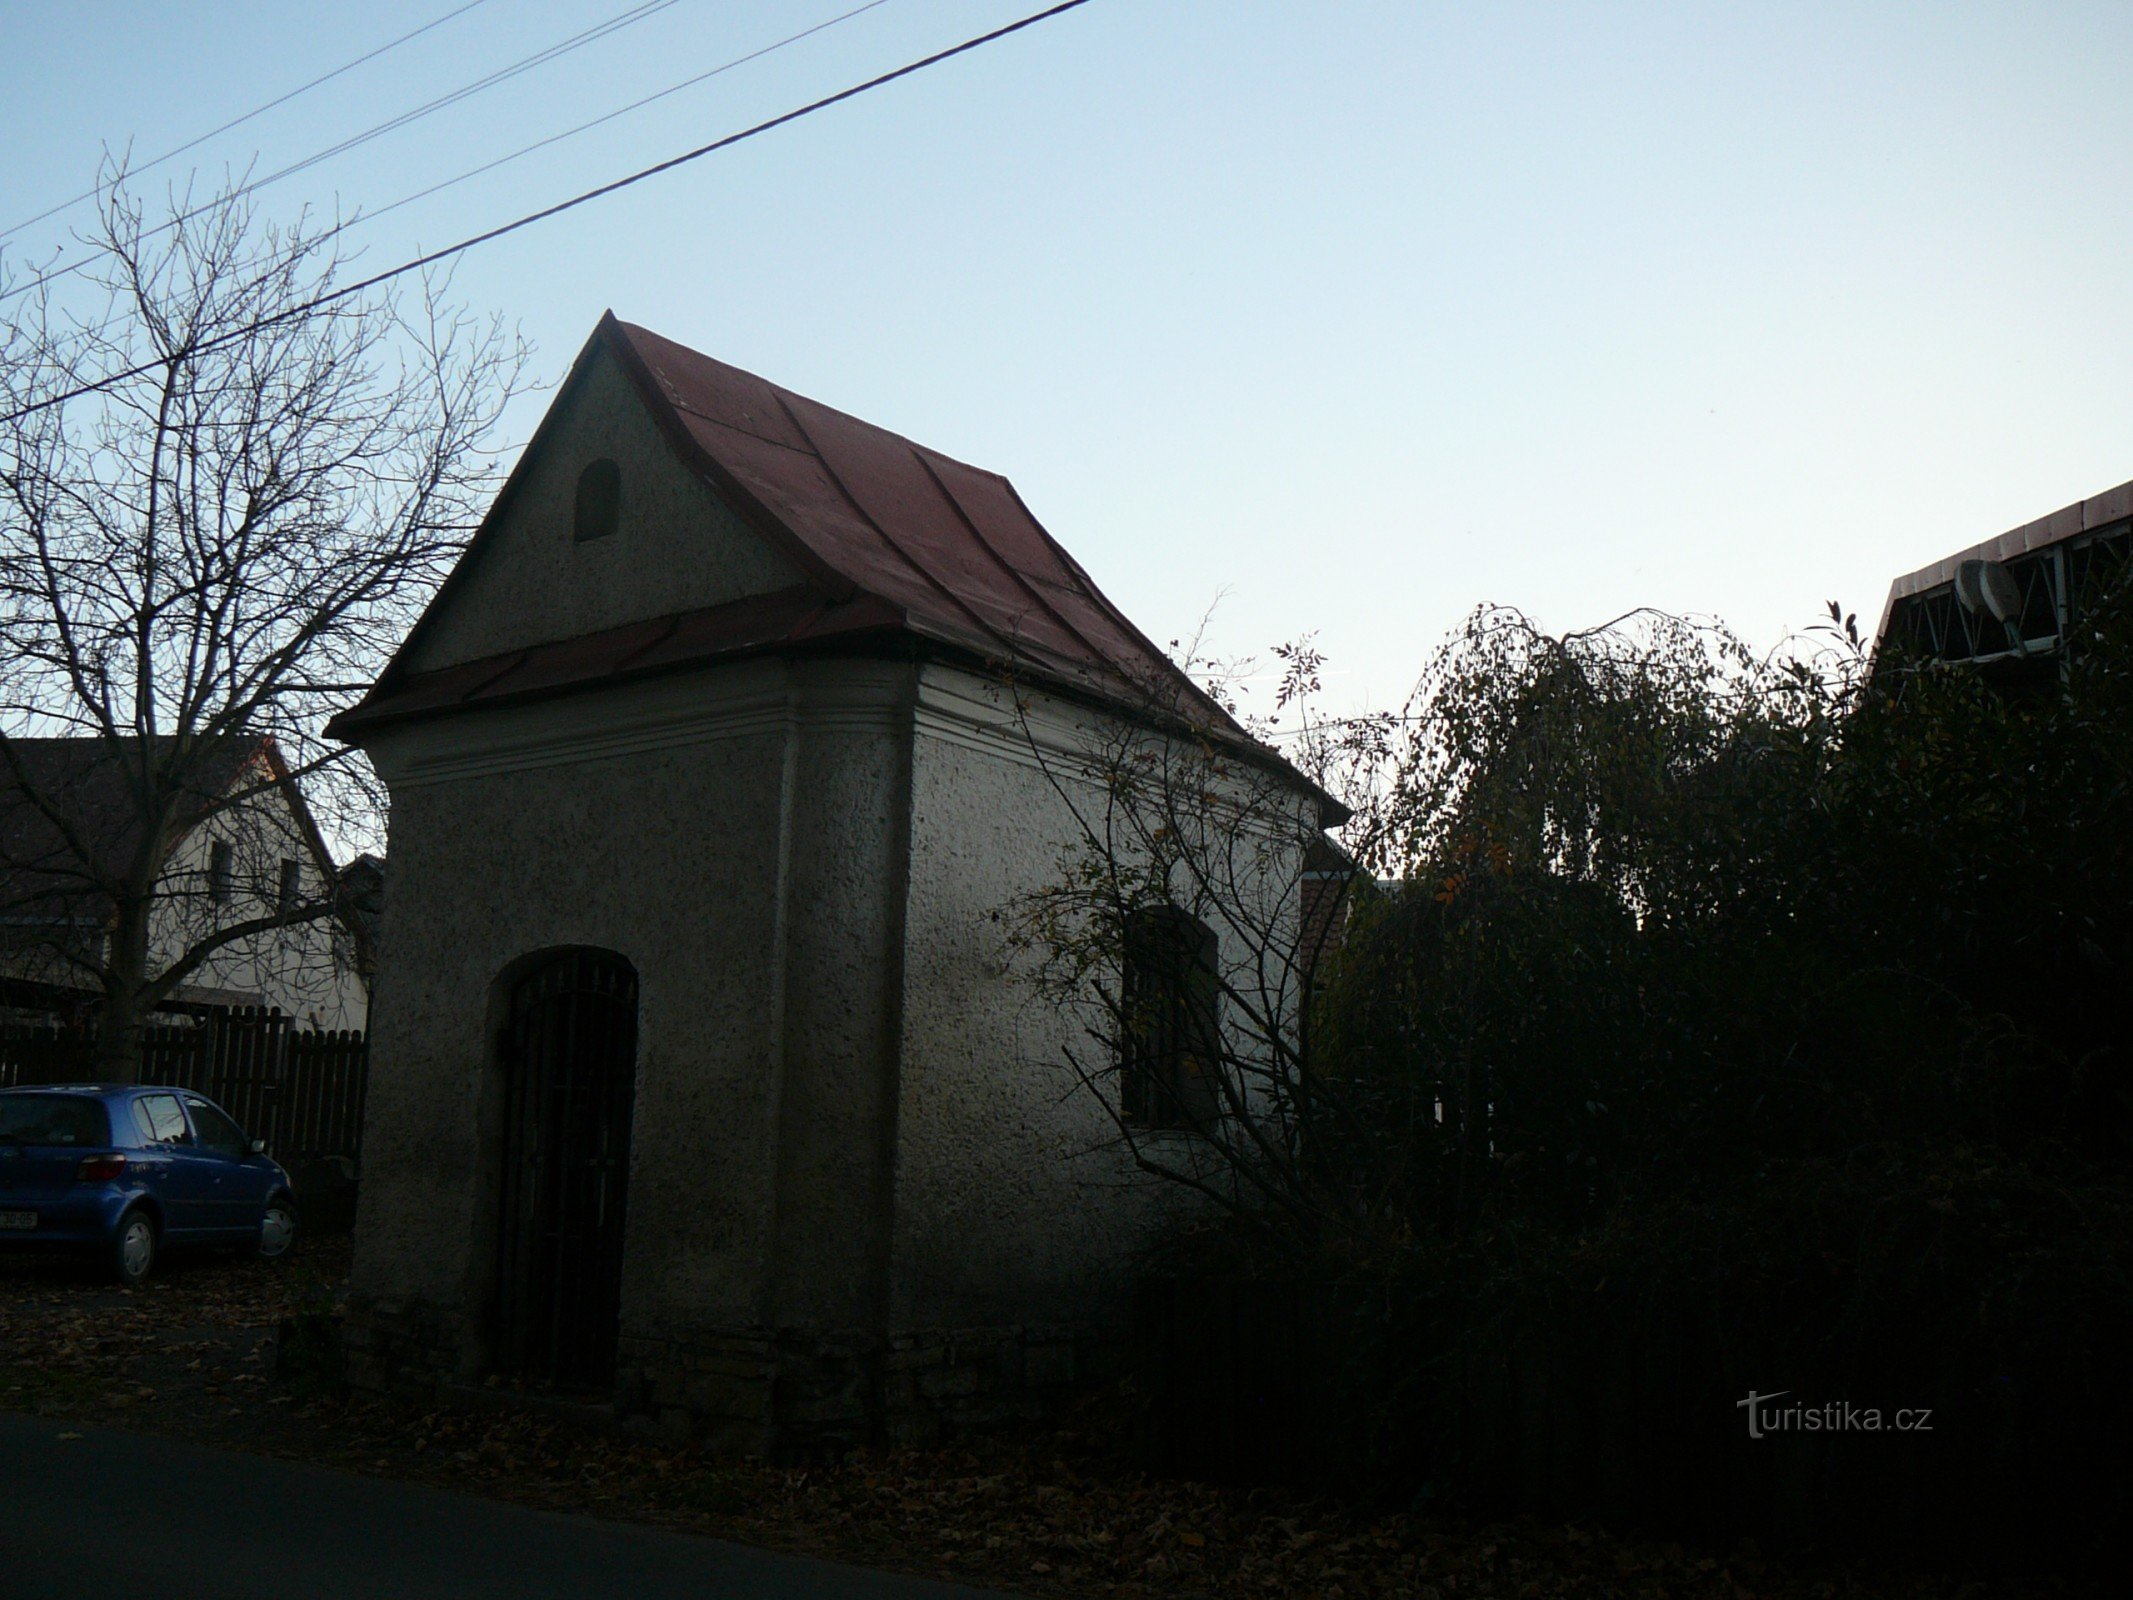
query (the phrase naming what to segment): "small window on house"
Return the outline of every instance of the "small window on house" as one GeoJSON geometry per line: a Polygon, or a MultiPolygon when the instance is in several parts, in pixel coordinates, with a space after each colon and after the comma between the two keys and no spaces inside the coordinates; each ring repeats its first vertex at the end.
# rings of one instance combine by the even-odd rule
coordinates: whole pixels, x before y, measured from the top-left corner
{"type": "Polygon", "coordinates": [[[284,914],[294,911],[301,901],[301,870],[299,860],[284,858],[279,863],[278,910],[284,914]]]}
{"type": "Polygon", "coordinates": [[[605,538],[616,530],[618,519],[621,477],[618,465],[612,459],[600,458],[585,467],[579,476],[575,500],[574,541],[580,543],[605,538]]]}
{"type": "Polygon", "coordinates": [[[1127,921],[1121,989],[1121,1074],[1124,1111],[1128,1117],[1156,1129],[1205,1126],[1220,1113],[1218,938],[1207,926],[1176,907],[1162,906],[1135,911],[1127,921]]]}
{"type": "Polygon", "coordinates": [[[210,848],[207,889],[210,900],[217,903],[225,902],[229,899],[233,878],[234,848],[228,841],[214,840],[210,848]]]}

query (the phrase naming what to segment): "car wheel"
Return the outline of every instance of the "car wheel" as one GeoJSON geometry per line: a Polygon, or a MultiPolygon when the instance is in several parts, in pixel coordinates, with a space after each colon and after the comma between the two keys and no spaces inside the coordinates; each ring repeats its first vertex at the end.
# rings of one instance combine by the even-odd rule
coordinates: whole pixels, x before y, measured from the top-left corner
{"type": "Polygon", "coordinates": [[[119,1282],[130,1287],[144,1283],[152,1270],[158,1243],[154,1221],[144,1211],[136,1209],[126,1213],[121,1219],[113,1245],[111,1266],[119,1282]]]}
{"type": "Polygon", "coordinates": [[[263,1260],[275,1260],[287,1256],[295,1241],[297,1224],[293,1202],[284,1195],[269,1201],[263,1213],[257,1255],[263,1260]]]}

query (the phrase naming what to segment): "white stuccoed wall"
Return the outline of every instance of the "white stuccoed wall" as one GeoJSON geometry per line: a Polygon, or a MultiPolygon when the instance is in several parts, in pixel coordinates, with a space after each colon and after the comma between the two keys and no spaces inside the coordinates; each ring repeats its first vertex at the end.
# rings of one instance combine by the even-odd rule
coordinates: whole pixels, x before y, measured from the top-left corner
{"type": "MultiPolygon", "coordinates": [[[[1024,690],[1019,710],[1009,691],[963,669],[929,665],[921,673],[916,729],[895,1227],[893,1323],[900,1328],[1021,1322],[1102,1323],[1116,1319],[1136,1260],[1158,1236],[1206,1204],[1186,1190],[1136,1170],[1107,1111],[1074,1079],[1065,1052],[1095,1048],[1082,1018],[1039,1005],[1015,968],[1002,913],[1021,896],[1060,881],[1062,850],[1079,837],[1061,782],[1088,816],[1101,816],[1101,795],[1072,781],[1108,719],[1024,690]]],[[[1278,904],[1292,896],[1296,877],[1283,863],[1270,873],[1263,891],[1278,904]]],[[[1187,1160],[1197,1142],[1181,1133],[1159,1136],[1187,1160]]],[[[1219,928],[1228,961],[1243,959],[1234,930],[1219,928]]]]}
{"type": "MultiPolygon", "coordinates": [[[[513,966],[541,950],[582,943],[620,951],[640,974],[639,1052],[623,1306],[626,1333],[677,1340],[710,1330],[797,1328],[866,1337],[948,1327],[1113,1321],[1139,1252],[1198,1201],[1134,1172],[1103,1109],[1072,1083],[1063,1052],[1082,1024],[1041,1006],[1013,971],[999,910],[1056,878],[1069,826],[1064,804],[997,689],[954,669],[826,660],[752,663],[408,728],[372,747],[394,795],[395,890],[384,916],[355,1289],[366,1296],[417,1297],[475,1322],[491,1291],[501,1093],[500,1008],[513,966]]],[[[1068,767],[1087,714],[1041,711],[1055,771],[1068,767]]]]}
{"type": "MultiPolygon", "coordinates": [[[[165,868],[150,926],[150,969],[165,970],[214,929],[276,912],[279,867],[284,858],[299,863],[301,897],[309,903],[330,895],[331,886],[300,821],[279,787],[264,789],[190,830],[175,848],[165,868]],[[228,900],[210,903],[203,893],[213,846],[218,839],[233,845],[235,870],[228,900]]],[[[353,949],[331,917],[320,918],[236,940],[211,953],[184,981],[179,996],[236,1004],[263,1004],[283,1011],[301,1027],[362,1030],[367,1022],[368,995],[353,963],[353,949]]],[[[265,781],[264,771],[253,770],[239,780],[248,787],[265,781]]]]}
{"type": "Polygon", "coordinates": [[[868,664],[763,662],[423,726],[379,740],[372,753],[393,791],[394,888],[383,921],[355,1290],[377,1296],[414,1296],[475,1318],[491,1291],[501,1097],[500,1010],[514,964],[555,946],[592,945],[620,952],[639,974],[639,1043],[622,1319],[625,1330],[670,1338],[697,1329],[792,1324],[856,1328],[886,1246],[873,1222],[881,1183],[864,1169],[887,1112],[891,932],[897,729],[909,670],[868,664]]]}

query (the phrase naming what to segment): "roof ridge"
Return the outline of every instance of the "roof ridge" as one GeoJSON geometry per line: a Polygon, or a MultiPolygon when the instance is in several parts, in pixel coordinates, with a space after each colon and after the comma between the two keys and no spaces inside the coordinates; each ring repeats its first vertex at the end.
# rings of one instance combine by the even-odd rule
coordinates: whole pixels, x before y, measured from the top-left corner
{"type": "MultiPolygon", "coordinates": [[[[801,399],[823,411],[872,432],[898,440],[915,451],[924,451],[956,465],[1006,484],[1012,481],[996,470],[947,454],[882,424],[871,421],[843,408],[801,393],[755,373],[683,344],[640,324],[625,322],[618,318],[617,324],[625,330],[643,333],[695,359],[758,382],[781,398],[801,399]]],[[[706,420],[721,421],[691,407],[676,397],[676,406],[706,420]]],[[[740,432],[751,432],[731,423],[722,423],[740,432]]]]}

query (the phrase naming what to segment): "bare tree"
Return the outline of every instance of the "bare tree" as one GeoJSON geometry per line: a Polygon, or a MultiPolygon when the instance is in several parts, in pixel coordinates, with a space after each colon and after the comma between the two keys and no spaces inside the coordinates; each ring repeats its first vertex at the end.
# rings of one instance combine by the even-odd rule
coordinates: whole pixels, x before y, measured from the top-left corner
{"type": "Polygon", "coordinates": [[[1373,717],[1326,724],[1310,712],[1322,659],[1307,639],[1277,650],[1279,685],[1267,717],[1243,717],[1238,696],[1257,664],[1217,661],[1173,640],[1188,673],[1153,673],[1121,687],[1127,714],[1062,720],[1040,694],[1019,695],[1020,737],[1047,776],[1068,828],[1053,878],[1005,908],[1010,944],[1024,957],[1037,1004],[1074,1020],[1063,1063],[1078,1089],[1103,1106],[1118,1144],[1149,1179],[1189,1188],[1240,1218],[1277,1221],[1285,1232],[1320,1237],[1358,1229],[1368,1199],[1313,1175],[1318,1119],[1344,1110],[1313,1083],[1309,1004],[1319,969],[1361,868],[1351,850],[1371,826],[1362,818],[1347,849],[1326,832],[1350,814],[1332,795],[1379,777],[1392,719],[1373,717]]]}
{"type": "Polygon", "coordinates": [[[454,561],[494,488],[493,426],[522,382],[527,350],[513,330],[445,303],[446,283],[332,297],[346,261],[334,227],[266,222],[240,197],[173,193],[158,219],[114,175],[103,191],[89,274],[0,293],[0,843],[0,873],[16,971],[63,972],[96,995],[97,1072],[119,1082],[137,1077],[144,1028],[156,1007],[219,965],[331,916],[335,889],[321,838],[291,803],[298,788],[342,842],[373,839],[382,813],[370,774],[320,734],[326,716],[365,686],[454,561]]]}
{"type": "MultiPolygon", "coordinates": [[[[1646,612],[1555,637],[1509,608],[1481,607],[1447,640],[1399,711],[1328,719],[1313,711],[1320,661],[1308,641],[1282,648],[1273,717],[1214,718],[1175,674],[1141,687],[1130,716],[1084,719],[1080,738],[1062,738],[1039,696],[1023,696],[1022,734],[1072,822],[1052,877],[1010,907],[1011,940],[1030,965],[1040,1005],[1075,1022],[1064,1062],[1079,1091],[1097,1098],[1140,1172],[1194,1190],[1244,1221],[1352,1259],[1480,1225],[1509,1180],[1566,1208],[1591,1204],[1626,1101],[1656,1076],[1629,1024],[1648,1003],[1634,976],[1642,951],[1749,904],[1788,898],[1771,838],[1831,798],[1799,799],[1829,769],[1862,680],[1864,654],[1854,620],[1844,616],[1762,658],[1719,625],[1646,612]],[[1304,778],[1344,802],[1337,842],[1323,833],[1304,778]]],[[[1212,662],[1184,657],[1228,713],[1249,665],[1212,662]]]]}

